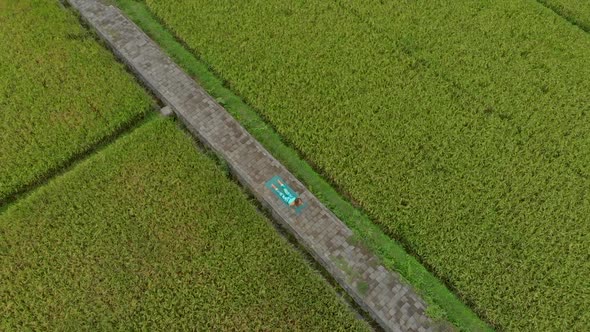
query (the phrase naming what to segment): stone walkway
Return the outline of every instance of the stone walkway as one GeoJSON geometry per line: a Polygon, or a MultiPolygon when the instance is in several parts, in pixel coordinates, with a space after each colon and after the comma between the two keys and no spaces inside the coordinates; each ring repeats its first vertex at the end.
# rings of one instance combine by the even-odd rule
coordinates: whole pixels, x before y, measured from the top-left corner
{"type": "Polygon", "coordinates": [[[387,331],[432,331],[436,329],[434,324],[425,314],[426,303],[407,285],[400,282],[399,275],[384,268],[372,253],[352,239],[353,232],[315,197],[223,108],[180,68],[139,28],[116,8],[101,0],[67,0],[98,33],[112,49],[162,101],[169,105],[177,116],[193,134],[228,162],[234,174],[273,215],[277,221],[287,228],[298,240],[324,267],[354,299],[364,309],[387,331]],[[264,184],[276,174],[299,194],[307,206],[298,214],[284,203],[264,184]]]}

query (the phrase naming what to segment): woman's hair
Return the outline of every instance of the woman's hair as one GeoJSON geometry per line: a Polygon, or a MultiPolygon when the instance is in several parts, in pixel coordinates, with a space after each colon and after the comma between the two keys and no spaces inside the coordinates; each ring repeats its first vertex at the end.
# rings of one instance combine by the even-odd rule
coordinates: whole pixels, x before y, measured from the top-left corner
{"type": "Polygon", "coordinates": [[[296,198],[294,202],[294,206],[297,207],[302,205],[303,201],[302,202],[301,198],[296,198]]]}

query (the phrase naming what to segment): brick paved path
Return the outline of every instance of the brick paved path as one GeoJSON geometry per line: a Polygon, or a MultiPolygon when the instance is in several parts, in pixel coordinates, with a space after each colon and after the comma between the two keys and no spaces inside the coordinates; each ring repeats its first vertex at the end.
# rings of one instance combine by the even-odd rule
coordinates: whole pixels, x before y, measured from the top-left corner
{"type": "Polygon", "coordinates": [[[387,331],[435,331],[434,323],[424,314],[426,305],[422,299],[414,293],[408,285],[401,283],[398,274],[385,269],[375,256],[351,238],[354,233],[325,207],[279,162],[274,158],[221,106],[187,75],[145,34],[116,8],[100,0],[67,0],[110,46],[113,50],[161,100],[168,104],[193,134],[227,161],[235,175],[273,215],[279,222],[283,224],[326,269],[354,299],[364,309],[387,331]],[[299,214],[279,200],[272,191],[265,187],[265,182],[276,175],[282,177],[300,196],[307,204],[306,208],[299,214]]]}

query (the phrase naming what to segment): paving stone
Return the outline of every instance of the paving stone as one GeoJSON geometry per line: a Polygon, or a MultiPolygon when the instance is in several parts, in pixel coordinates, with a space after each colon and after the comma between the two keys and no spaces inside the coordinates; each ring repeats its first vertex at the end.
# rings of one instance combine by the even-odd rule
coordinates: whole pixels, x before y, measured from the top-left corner
{"type": "Polygon", "coordinates": [[[180,68],[142,31],[116,8],[102,0],[67,0],[110,46],[116,55],[121,58],[154,93],[170,107],[197,138],[227,160],[230,167],[244,186],[248,188],[259,201],[270,209],[273,216],[288,229],[333,276],[360,306],[366,310],[385,331],[435,331],[435,324],[425,315],[426,303],[407,285],[401,284],[399,276],[394,272],[386,270],[372,253],[352,239],[352,231],[330,211],[312,194],[279,162],[266,151],[235,119],[180,68]],[[276,175],[281,176],[304,200],[307,206],[298,216],[293,209],[286,206],[265,186],[265,182],[276,175]],[[367,291],[363,294],[355,287],[362,283],[367,285],[367,291]]]}
{"type": "Polygon", "coordinates": [[[170,106],[166,106],[162,108],[161,107],[160,112],[162,115],[167,117],[175,115],[174,114],[173,110],[170,106]]]}

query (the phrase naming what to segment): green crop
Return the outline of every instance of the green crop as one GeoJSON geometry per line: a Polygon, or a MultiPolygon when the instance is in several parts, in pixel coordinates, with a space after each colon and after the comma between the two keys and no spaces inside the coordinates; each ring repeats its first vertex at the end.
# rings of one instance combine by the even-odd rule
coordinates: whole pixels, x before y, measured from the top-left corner
{"type": "Polygon", "coordinates": [[[562,16],[566,19],[572,23],[577,25],[581,28],[587,32],[590,32],[590,2],[583,0],[537,0],[541,3],[545,5],[553,10],[558,14],[562,16]]]}
{"type": "Polygon", "coordinates": [[[334,290],[250,203],[246,194],[225,176],[215,162],[196,150],[191,139],[170,120],[155,119],[142,126],[15,203],[0,215],[0,330],[163,330],[269,330],[334,331],[367,330],[366,323],[355,318],[353,313],[337,296],[334,290]]]}
{"type": "Polygon", "coordinates": [[[491,324],[501,329],[539,331],[583,330],[589,323],[590,291],[585,276],[590,274],[590,201],[587,193],[590,186],[590,104],[586,94],[590,89],[590,59],[587,55],[590,43],[588,35],[533,1],[344,1],[298,2],[282,0],[254,1],[180,1],[146,0],[153,12],[233,89],[262,114],[289,143],[371,215],[392,236],[400,240],[491,324]]]}
{"type": "Polygon", "coordinates": [[[65,10],[54,0],[18,1],[0,0],[0,143],[0,204],[9,197],[38,182],[107,137],[138,120],[150,109],[152,102],[149,96],[114,58],[112,54],[95,41],[94,36],[82,27],[73,13],[65,10]]]}

